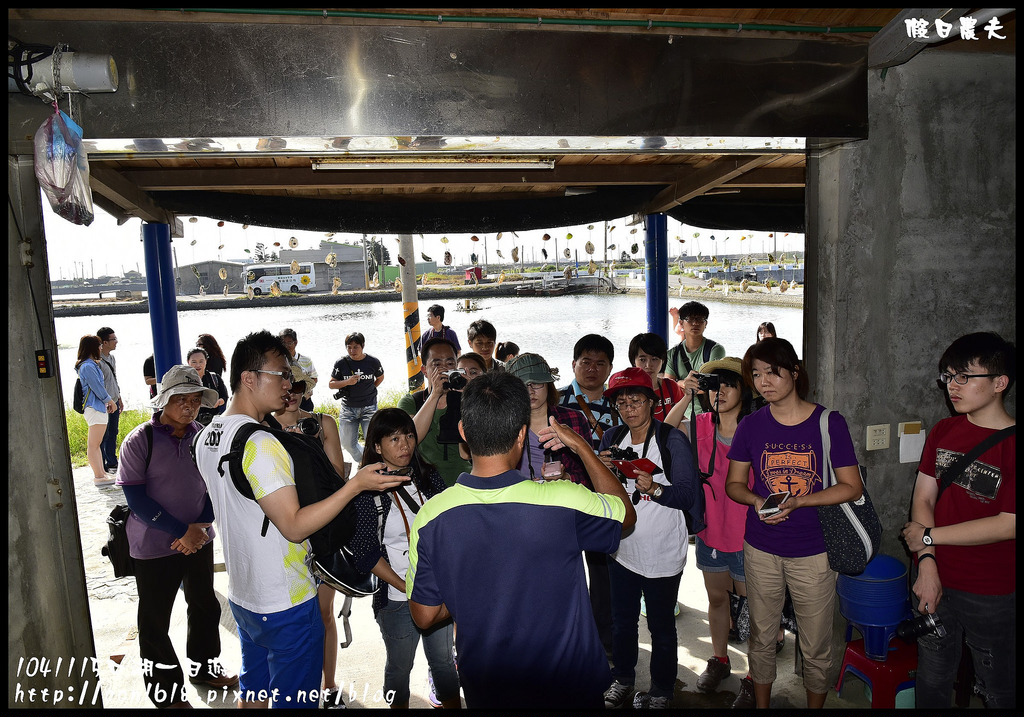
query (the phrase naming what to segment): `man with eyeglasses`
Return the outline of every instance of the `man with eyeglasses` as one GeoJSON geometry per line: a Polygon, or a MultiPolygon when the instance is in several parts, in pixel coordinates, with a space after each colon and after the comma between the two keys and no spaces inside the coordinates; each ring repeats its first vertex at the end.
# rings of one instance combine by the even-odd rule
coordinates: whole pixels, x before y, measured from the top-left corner
{"type": "Polygon", "coordinates": [[[279,439],[267,431],[255,431],[244,444],[243,472],[257,500],[249,500],[236,487],[222,460],[232,449],[235,435],[243,425],[261,421],[267,414],[283,409],[290,395],[292,370],[288,350],[280,338],[264,330],[241,338],[232,354],[230,372],[232,397],[227,409],[196,436],[192,452],[213,504],[216,524],[221,537],[228,576],[228,602],[235,620],[243,653],[238,698],[238,707],[318,708],[320,699],[325,634],[317,599],[317,584],[307,564],[309,549],[308,537],[335,518],[359,492],[387,490],[399,484],[399,477],[382,475],[383,462],[364,466],[342,488],[320,501],[300,507],[295,482],[295,463],[279,439]]]}
{"type": "Polygon", "coordinates": [[[458,433],[460,393],[450,389],[448,373],[457,370],[457,349],[449,340],[441,338],[434,338],[424,343],[421,352],[421,358],[426,384],[425,389],[402,397],[396,406],[413,417],[417,430],[418,448],[423,458],[436,467],[447,486],[454,485],[460,474],[469,470],[471,465],[458,433]]]}
{"type": "Polygon", "coordinates": [[[572,367],[574,375],[573,381],[567,386],[560,388],[560,405],[580,411],[587,419],[593,433],[593,446],[597,447],[605,430],[618,424],[618,419],[609,400],[604,395],[605,384],[611,372],[614,355],[614,347],[610,340],[598,334],[588,334],[579,339],[574,346],[572,367]]]}
{"type": "Polygon", "coordinates": [[[112,352],[116,349],[118,340],[114,330],[109,327],[102,327],[96,332],[101,341],[100,351],[101,357],[99,363],[104,379],[104,387],[107,393],[116,404],[116,410],[108,414],[108,421],[106,430],[100,446],[101,454],[105,471],[110,474],[116,474],[118,468],[117,447],[117,439],[119,431],[119,418],[123,408],[123,402],[120,397],[119,386],[116,375],[116,363],[112,352]]]}
{"type": "Polygon", "coordinates": [[[918,637],[917,708],[949,709],[964,635],[971,652],[979,692],[987,708],[1011,710],[1016,706],[1015,556],[1015,420],[1005,409],[1005,397],[1015,381],[1015,346],[994,333],[981,332],[962,336],[951,344],[939,361],[940,379],[957,414],[936,424],[927,437],[913,494],[911,516],[902,533],[908,548],[916,554],[917,577],[913,587],[916,611],[941,623],[942,631],[932,627],[918,637]],[[982,452],[965,466],[960,466],[976,447],[982,452]]]}
{"type": "Polygon", "coordinates": [[[669,310],[673,318],[673,330],[682,337],[680,343],[669,349],[665,369],[665,376],[676,381],[685,394],[680,404],[686,406],[686,415],[690,415],[691,403],[695,395],[699,397],[698,402],[692,407],[694,414],[700,414],[709,409],[703,405],[706,398],[699,388],[697,379],[694,374],[699,372],[705,363],[725,358],[726,351],[724,346],[704,336],[709,316],[709,309],[699,301],[689,301],[678,309],[673,308],[669,310]]]}

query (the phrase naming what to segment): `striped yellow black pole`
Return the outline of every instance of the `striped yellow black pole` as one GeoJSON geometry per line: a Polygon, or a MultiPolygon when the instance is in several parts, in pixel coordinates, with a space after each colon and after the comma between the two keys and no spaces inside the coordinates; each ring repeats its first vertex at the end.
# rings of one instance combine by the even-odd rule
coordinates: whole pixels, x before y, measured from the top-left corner
{"type": "Polygon", "coordinates": [[[401,287],[406,345],[408,384],[410,392],[422,390],[424,386],[424,377],[419,355],[420,327],[413,242],[412,234],[400,234],[399,239],[399,247],[401,287]]]}

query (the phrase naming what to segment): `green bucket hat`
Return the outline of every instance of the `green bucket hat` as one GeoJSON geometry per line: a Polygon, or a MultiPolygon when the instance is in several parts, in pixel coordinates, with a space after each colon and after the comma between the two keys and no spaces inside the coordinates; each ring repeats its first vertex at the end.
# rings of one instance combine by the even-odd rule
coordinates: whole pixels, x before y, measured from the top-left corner
{"type": "Polygon", "coordinates": [[[557,368],[551,369],[541,355],[533,353],[522,353],[506,366],[506,371],[517,377],[525,383],[553,383],[559,380],[557,368]]]}

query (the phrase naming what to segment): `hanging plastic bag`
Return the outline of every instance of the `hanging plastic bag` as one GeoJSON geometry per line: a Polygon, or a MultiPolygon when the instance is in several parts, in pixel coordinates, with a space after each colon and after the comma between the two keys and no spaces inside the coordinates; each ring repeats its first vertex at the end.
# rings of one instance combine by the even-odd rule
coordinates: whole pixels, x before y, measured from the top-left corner
{"type": "Polygon", "coordinates": [[[54,212],[72,223],[87,226],[92,223],[94,216],[87,157],[81,145],[84,130],[69,117],[55,108],[55,113],[48,118],[36,132],[34,138],[35,151],[34,161],[36,177],[54,212]]]}

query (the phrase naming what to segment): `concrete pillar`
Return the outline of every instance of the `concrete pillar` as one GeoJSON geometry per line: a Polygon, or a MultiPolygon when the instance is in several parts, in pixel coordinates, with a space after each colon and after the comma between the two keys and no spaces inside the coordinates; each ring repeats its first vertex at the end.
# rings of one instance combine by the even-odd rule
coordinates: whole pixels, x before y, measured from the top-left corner
{"type": "Polygon", "coordinates": [[[400,273],[404,323],[403,328],[406,339],[406,350],[409,392],[419,391],[423,386],[424,380],[419,354],[419,345],[421,333],[418,309],[418,293],[415,279],[416,273],[413,239],[411,234],[400,234],[399,241],[400,273]]]}
{"type": "Polygon", "coordinates": [[[66,696],[87,693],[89,707],[102,707],[102,702],[91,702],[97,681],[91,667],[95,654],[85,576],[60,379],[40,197],[31,156],[9,156],[8,310],[8,415],[18,419],[8,427],[8,708],[52,707],[53,688],[59,686],[66,696]],[[34,351],[38,348],[49,351],[51,377],[39,378],[34,351]],[[42,688],[50,688],[49,705],[40,703],[42,688]],[[56,680],[53,672],[61,658],[61,676],[56,680]],[[37,702],[29,703],[28,696],[34,688],[37,702]],[[74,668],[67,675],[72,657],[74,668]]]}

